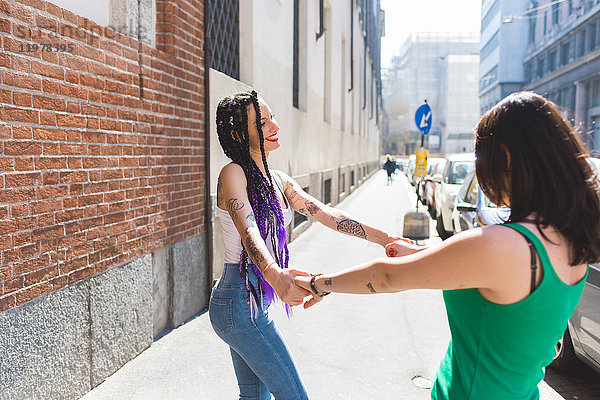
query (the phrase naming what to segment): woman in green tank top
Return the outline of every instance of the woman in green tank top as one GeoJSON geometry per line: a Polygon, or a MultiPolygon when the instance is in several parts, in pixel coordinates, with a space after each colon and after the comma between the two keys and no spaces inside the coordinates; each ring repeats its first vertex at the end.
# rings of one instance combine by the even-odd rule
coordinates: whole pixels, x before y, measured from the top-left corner
{"type": "Polygon", "coordinates": [[[386,246],[386,253],[398,257],[378,259],[334,274],[296,278],[296,284],[312,291],[313,297],[305,303],[304,308],[312,306],[329,292],[358,293],[387,293],[419,288],[442,289],[451,332],[450,344],[438,370],[431,394],[432,399],[466,400],[471,399],[539,399],[537,385],[544,375],[544,368],[553,360],[554,346],[562,336],[581,295],[587,272],[587,264],[600,260],[600,196],[599,181],[585,160],[587,152],[578,136],[553,103],[535,93],[521,92],[507,97],[484,115],[476,127],[476,174],[482,190],[494,203],[511,207],[510,223],[472,229],[454,236],[440,244],[424,248],[402,242],[386,246]]]}

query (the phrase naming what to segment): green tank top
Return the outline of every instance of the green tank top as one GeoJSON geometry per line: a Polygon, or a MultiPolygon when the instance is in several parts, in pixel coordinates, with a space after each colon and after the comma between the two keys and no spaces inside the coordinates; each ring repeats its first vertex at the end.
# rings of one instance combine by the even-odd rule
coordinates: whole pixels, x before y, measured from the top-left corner
{"type": "Polygon", "coordinates": [[[502,305],[490,302],[481,296],[477,289],[448,290],[443,292],[451,334],[449,346],[438,370],[431,394],[431,399],[468,400],[530,400],[539,399],[538,383],[543,379],[546,366],[553,360],[555,345],[564,334],[568,321],[580,300],[587,276],[575,285],[567,285],[556,274],[543,245],[536,235],[520,224],[510,223],[505,225],[518,231],[532,241],[541,260],[543,271],[542,281],[532,294],[517,303],[502,305]]]}

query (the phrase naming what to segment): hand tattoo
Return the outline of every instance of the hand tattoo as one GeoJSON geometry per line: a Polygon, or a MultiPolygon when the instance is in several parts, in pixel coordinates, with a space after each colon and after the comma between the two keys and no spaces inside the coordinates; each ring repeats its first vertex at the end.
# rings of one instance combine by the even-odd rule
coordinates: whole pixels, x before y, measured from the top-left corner
{"type": "Polygon", "coordinates": [[[237,210],[239,210],[243,208],[244,207],[244,203],[237,200],[239,199],[236,198],[230,198],[227,202],[227,209],[234,219],[237,219],[237,210]]]}
{"type": "Polygon", "coordinates": [[[246,250],[248,254],[252,259],[257,267],[259,267],[259,264],[263,262],[265,259],[263,255],[260,251],[254,239],[251,235],[247,235],[246,240],[246,250]]]}
{"type": "Polygon", "coordinates": [[[376,290],[375,290],[370,282],[369,281],[366,285],[368,289],[369,289],[371,293],[376,293],[376,290]]]}
{"type": "Polygon", "coordinates": [[[344,219],[337,223],[337,230],[341,232],[346,234],[364,239],[366,239],[366,233],[364,229],[361,224],[356,221],[349,219],[344,219]]]}
{"type": "Polygon", "coordinates": [[[329,278],[324,280],[324,284],[327,286],[331,286],[332,284],[332,280],[333,279],[329,278]]]}

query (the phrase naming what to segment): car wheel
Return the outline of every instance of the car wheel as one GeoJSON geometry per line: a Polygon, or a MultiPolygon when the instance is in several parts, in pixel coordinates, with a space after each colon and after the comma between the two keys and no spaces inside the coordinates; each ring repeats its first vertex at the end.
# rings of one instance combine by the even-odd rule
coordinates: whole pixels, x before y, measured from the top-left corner
{"type": "Polygon", "coordinates": [[[444,227],[441,214],[436,218],[437,223],[436,225],[436,229],[441,239],[444,240],[450,237],[450,235],[444,228],[444,227]]]}
{"type": "Polygon", "coordinates": [[[555,356],[549,367],[560,372],[568,372],[581,366],[580,360],[576,357],[569,329],[567,328],[563,337],[555,346],[555,356]]]}

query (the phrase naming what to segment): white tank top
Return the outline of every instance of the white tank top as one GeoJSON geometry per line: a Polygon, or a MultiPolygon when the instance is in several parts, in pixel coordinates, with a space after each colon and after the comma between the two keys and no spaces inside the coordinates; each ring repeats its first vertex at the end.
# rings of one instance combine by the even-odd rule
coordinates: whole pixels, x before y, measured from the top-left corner
{"type": "MultiPolygon", "coordinates": [[[[228,211],[222,209],[217,206],[217,211],[220,218],[220,222],[223,234],[224,248],[224,263],[239,263],[242,251],[241,238],[228,211]]],[[[292,219],[292,211],[285,196],[279,176],[275,173],[274,175],[274,180],[281,192],[287,207],[288,208],[282,209],[284,221],[284,226],[288,226],[292,219]]],[[[273,256],[273,251],[269,233],[267,237],[266,244],[269,251],[273,256]]]]}

